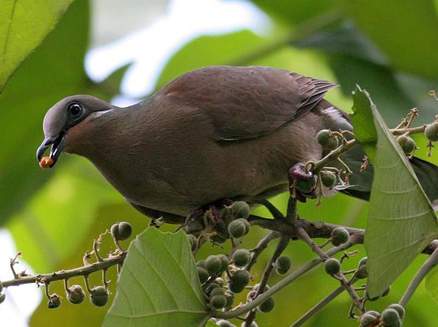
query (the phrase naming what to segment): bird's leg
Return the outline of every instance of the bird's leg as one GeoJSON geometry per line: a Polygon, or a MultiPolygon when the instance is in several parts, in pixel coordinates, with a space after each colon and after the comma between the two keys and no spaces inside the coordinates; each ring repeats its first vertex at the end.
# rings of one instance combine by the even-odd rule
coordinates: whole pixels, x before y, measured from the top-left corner
{"type": "Polygon", "coordinates": [[[227,237],[226,224],[223,216],[222,211],[227,205],[232,203],[232,201],[227,199],[223,200],[220,200],[196,209],[187,217],[184,227],[187,233],[209,238],[219,242],[224,241],[227,237]]]}

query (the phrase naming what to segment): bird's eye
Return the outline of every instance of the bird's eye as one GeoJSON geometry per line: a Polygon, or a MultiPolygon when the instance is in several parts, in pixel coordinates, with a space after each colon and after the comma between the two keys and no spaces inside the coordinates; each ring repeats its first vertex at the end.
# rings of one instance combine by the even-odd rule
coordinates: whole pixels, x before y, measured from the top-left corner
{"type": "Polygon", "coordinates": [[[68,110],[70,114],[73,118],[77,118],[80,117],[83,111],[83,107],[78,103],[73,103],[68,106],[68,110]]]}

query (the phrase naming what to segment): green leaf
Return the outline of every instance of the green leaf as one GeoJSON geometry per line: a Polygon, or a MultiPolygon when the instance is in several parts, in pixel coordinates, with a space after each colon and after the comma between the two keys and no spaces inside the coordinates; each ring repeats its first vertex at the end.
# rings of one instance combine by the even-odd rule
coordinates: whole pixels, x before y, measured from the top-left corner
{"type": "Polygon", "coordinates": [[[21,62],[39,44],[54,27],[60,18],[71,4],[72,0],[4,0],[0,2],[0,91],[2,90],[7,80],[21,62]]]}
{"type": "Polygon", "coordinates": [[[377,46],[388,58],[393,66],[404,71],[421,75],[427,77],[438,77],[438,62],[435,57],[438,52],[438,17],[432,0],[420,0],[416,1],[406,0],[386,0],[382,6],[382,0],[343,0],[347,14],[351,16],[359,27],[377,46]]]}
{"type": "Polygon", "coordinates": [[[183,231],[175,233],[163,233],[154,228],[149,228],[132,242],[126,259],[124,263],[118,283],[116,298],[105,319],[103,326],[107,327],[130,326],[157,326],[164,327],[177,325],[183,327],[201,326],[209,318],[202,294],[200,285],[189,243],[183,231]]]}
{"type": "Polygon", "coordinates": [[[107,78],[102,81],[98,83],[92,83],[87,91],[88,93],[101,98],[109,100],[113,97],[120,93],[120,87],[123,79],[127,71],[130,67],[132,63],[128,63],[118,68],[111,73],[107,78]]]}
{"type": "Polygon", "coordinates": [[[0,127],[3,139],[1,143],[2,153],[0,157],[0,224],[4,224],[13,212],[21,207],[25,202],[50,175],[49,171],[41,171],[35,158],[35,152],[43,138],[42,125],[44,114],[55,102],[68,95],[82,92],[87,84],[86,76],[83,67],[83,59],[88,45],[88,30],[89,10],[88,1],[78,0],[73,3],[56,28],[44,41],[23,63],[11,79],[0,96],[0,127]]]}
{"type": "Polygon", "coordinates": [[[174,78],[193,69],[203,67],[210,65],[226,64],[235,60],[241,56],[256,50],[263,43],[263,39],[250,31],[241,31],[233,33],[217,36],[202,36],[188,43],[170,59],[161,73],[156,85],[157,89],[174,78]]]}
{"type": "MultiPolygon", "coordinates": [[[[368,222],[365,237],[365,245],[368,255],[368,291],[371,297],[381,295],[390,284],[399,276],[434,237],[438,236],[438,229],[437,218],[431,205],[406,157],[385,124],[367,92],[357,87],[354,98],[354,107],[358,115],[368,115],[367,111],[372,114],[375,128],[377,132],[377,139],[374,166],[374,179],[371,194],[368,222]]],[[[370,135],[369,128],[364,132],[364,122],[354,126],[356,133],[370,135]]]]}
{"type": "Polygon", "coordinates": [[[373,110],[365,110],[362,108],[369,108],[373,107],[375,111],[375,106],[366,92],[358,92],[354,92],[353,97],[353,108],[352,106],[353,113],[350,117],[355,128],[355,136],[366,152],[371,161],[374,161],[376,151],[375,147],[377,140],[377,133],[376,128],[373,123],[373,110]]]}
{"type": "Polygon", "coordinates": [[[315,0],[311,1],[305,0],[252,0],[257,6],[273,17],[290,24],[296,24],[307,20],[313,17],[323,14],[334,7],[335,1],[333,0],[315,0]]]}

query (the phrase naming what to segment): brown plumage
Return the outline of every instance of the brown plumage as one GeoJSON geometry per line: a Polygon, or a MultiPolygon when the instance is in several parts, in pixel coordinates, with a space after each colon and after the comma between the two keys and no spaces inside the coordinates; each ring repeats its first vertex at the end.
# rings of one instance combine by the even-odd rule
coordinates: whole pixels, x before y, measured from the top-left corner
{"type": "Polygon", "coordinates": [[[91,160],[113,186],[136,208],[149,215],[186,215],[198,207],[223,199],[249,199],[271,195],[286,190],[288,168],[298,162],[321,159],[322,150],[314,135],[322,128],[339,129],[351,129],[350,124],[343,114],[322,98],[334,84],[278,69],[263,67],[239,67],[221,66],[206,68],[187,73],[170,83],[144,102],[125,108],[119,108],[93,97],[81,95],[65,98],[53,106],[48,112],[44,121],[44,133],[46,138],[37,154],[39,160],[48,146],[52,145],[52,157],[55,163],[62,150],[84,156],[91,160]]]}

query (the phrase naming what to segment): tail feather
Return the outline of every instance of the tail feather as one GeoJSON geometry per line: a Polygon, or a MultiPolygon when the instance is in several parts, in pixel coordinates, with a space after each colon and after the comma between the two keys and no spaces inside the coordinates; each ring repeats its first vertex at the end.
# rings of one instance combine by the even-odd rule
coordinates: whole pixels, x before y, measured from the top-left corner
{"type": "Polygon", "coordinates": [[[438,166],[424,160],[414,157],[410,161],[415,172],[425,192],[433,205],[436,211],[438,208],[438,166]]]}
{"type": "MultiPolygon", "coordinates": [[[[369,200],[372,185],[373,173],[373,167],[370,165],[366,171],[362,172],[360,170],[364,153],[359,145],[352,149],[343,156],[344,161],[347,163],[353,172],[353,174],[350,179],[351,187],[341,192],[351,196],[365,200],[369,200]]],[[[438,209],[438,166],[413,156],[410,161],[415,173],[428,197],[436,210],[438,209]]]]}

